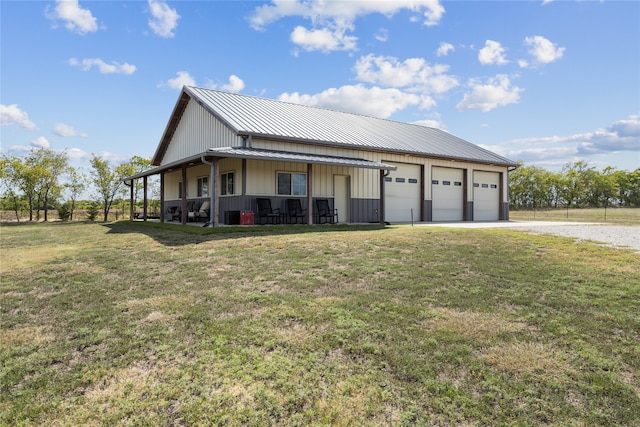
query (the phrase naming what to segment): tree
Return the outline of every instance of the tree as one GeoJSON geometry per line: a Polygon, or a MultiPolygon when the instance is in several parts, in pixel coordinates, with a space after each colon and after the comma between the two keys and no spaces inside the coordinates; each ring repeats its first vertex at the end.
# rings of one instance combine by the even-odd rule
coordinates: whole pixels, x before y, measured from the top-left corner
{"type": "Polygon", "coordinates": [[[80,196],[84,191],[86,187],[86,175],[81,172],[73,167],[69,167],[67,170],[68,183],[65,186],[66,192],[69,198],[69,219],[73,221],[73,215],[76,208],[76,202],[80,196]]]}
{"type": "Polygon", "coordinates": [[[593,168],[589,167],[587,162],[583,161],[578,161],[573,163],[567,163],[562,170],[562,178],[560,184],[561,196],[567,207],[578,206],[586,201],[585,198],[587,196],[586,192],[589,185],[590,177],[592,176],[593,168]]]}
{"type": "Polygon", "coordinates": [[[91,173],[94,184],[101,199],[104,221],[108,221],[108,215],[115,197],[120,189],[123,185],[123,178],[127,176],[127,168],[120,166],[111,167],[108,160],[100,158],[93,154],[91,161],[92,170],[91,173]]]}
{"type": "Polygon", "coordinates": [[[55,201],[60,194],[62,188],[59,181],[61,177],[68,167],[68,159],[65,152],[57,154],[51,150],[42,148],[33,151],[35,164],[33,165],[36,169],[37,177],[38,181],[37,186],[37,191],[39,203],[44,210],[44,221],[48,221],[48,209],[51,201],[55,201]]]}
{"type": "MultiPolygon", "coordinates": [[[[3,156],[3,168],[10,194],[14,200],[17,200],[17,195],[18,191],[22,192],[26,201],[29,214],[29,220],[33,221],[33,211],[36,199],[36,181],[35,176],[27,165],[25,160],[14,156],[3,156]]],[[[18,211],[16,206],[16,215],[18,215],[18,211]]]]}

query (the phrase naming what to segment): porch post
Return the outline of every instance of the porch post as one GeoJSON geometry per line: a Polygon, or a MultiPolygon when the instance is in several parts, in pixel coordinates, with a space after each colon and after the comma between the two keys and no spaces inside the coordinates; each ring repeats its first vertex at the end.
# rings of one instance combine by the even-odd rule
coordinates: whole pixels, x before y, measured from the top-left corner
{"type": "Polygon", "coordinates": [[[311,163],[307,163],[307,199],[308,225],[313,225],[313,207],[312,178],[312,174],[313,168],[311,163]]]}
{"type": "Polygon", "coordinates": [[[133,178],[130,183],[130,220],[133,220],[134,218],[134,204],[133,206],[134,200],[134,189],[135,181],[133,178]]]}
{"type": "Polygon", "coordinates": [[[379,182],[380,190],[379,213],[379,219],[381,224],[384,224],[385,218],[385,172],[382,168],[380,171],[380,184],[379,182]]]}
{"type": "Polygon", "coordinates": [[[183,163],[182,167],[182,171],[181,196],[181,223],[186,225],[187,221],[187,193],[187,165],[183,163]]]}
{"type": "Polygon", "coordinates": [[[160,175],[160,195],[159,193],[160,199],[159,203],[160,205],[160,221],[162,224],[165,220],[165,218],[164,211],[165,213],[164,204],[164,172],[161,172],[160,175]]]}
{"type": "Polygon", "coordinates": [[[215,227],[219,225],[219,200],[218,181],[219,159],[216,158],[211,162],[210,167],[210,211],[210,216],[209,221],[212,226],[215,227]]]}
{"type": "Polygon", "coordinates": [[[148,199],[147,188],[148,190],[147,183],[147,176],[143,176],[143,194],[144,192],[143,199],[143,220],[147,222],[148,210],[148,199]]]}

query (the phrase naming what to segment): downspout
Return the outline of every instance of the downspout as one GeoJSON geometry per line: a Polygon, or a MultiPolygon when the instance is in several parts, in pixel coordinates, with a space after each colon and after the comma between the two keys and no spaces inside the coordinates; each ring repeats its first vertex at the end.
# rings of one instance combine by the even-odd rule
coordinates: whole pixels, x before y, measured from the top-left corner
{"type": "Polygon", "coordinates": [[[390,171],[388,170],[380,169],[380,198],[379,221],[383,226],[386,222],[385,221],[385,177],[389,175],[390,171]]]}
{"type": "Polygon", "coordinates": [[[216,181],[217,174],[216,165],[217,161],[210,162],[206,160],[204,156],[202,156],[201,161],[206,164],[210,165],[210,183],[211,181],[209,192],[210,202],[210,216],[209,220],[205,226],[211,225],[214,228],[217,224],[218,209],[217,201],[217,193],[215,192],[217,184],[217,179],[216,181]]]}

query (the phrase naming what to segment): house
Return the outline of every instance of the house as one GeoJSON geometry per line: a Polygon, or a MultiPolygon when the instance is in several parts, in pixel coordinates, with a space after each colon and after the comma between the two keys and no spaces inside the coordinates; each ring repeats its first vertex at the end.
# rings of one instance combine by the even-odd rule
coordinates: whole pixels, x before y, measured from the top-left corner
{"type": "Polygon", "coordinates": [[[339,222],[365,223],[374,222],[467,221],[508,220],[508,172],[518,165],[514,162],[439,129],[227,92],[186,86],[182,90],[152,160],[154,168],[124,179],[129,186],[133,180],[143,179],[146,187],[147,176],[160,175],[161,220],[170,220],[169,211],[183,223],[193,218],[205,201],[209,208],[204,215],[211,224],[235,223],[239,211],[253,211],[257,217],[257,199],[269,199],[273,208],[286,213],[286,199],[299,199],[306,210],[306,222],[310,224],[318,221],[316,202],[321,199],[337,210],[339,222]]]}

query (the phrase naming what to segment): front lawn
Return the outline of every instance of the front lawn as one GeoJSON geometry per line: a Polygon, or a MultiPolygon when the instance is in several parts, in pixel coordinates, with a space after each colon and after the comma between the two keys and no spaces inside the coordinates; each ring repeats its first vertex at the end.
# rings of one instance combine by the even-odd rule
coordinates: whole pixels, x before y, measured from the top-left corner
{"type": "Polygon", "coordinates": [[[196,227],[119,222],[108,224],[51,224],[3,225],[0,229],[0,425],[416,425],[621,426],[640,425],[640,257],[632,252],[515,230],[479,230],[424,227],[335,226],[263,227],[204,229],[196,227]]]}

